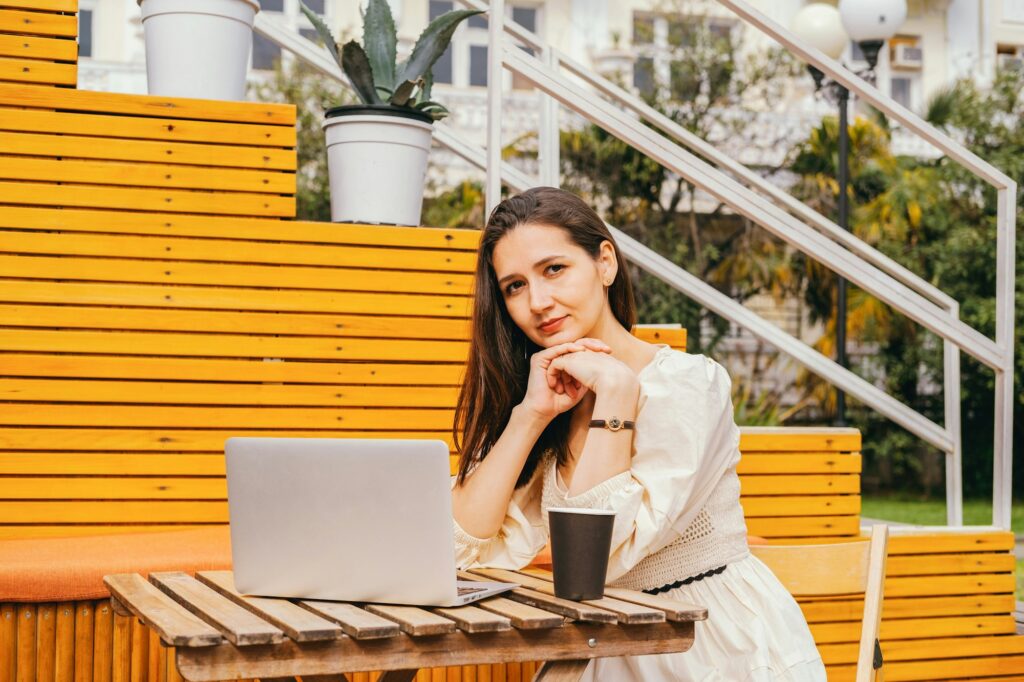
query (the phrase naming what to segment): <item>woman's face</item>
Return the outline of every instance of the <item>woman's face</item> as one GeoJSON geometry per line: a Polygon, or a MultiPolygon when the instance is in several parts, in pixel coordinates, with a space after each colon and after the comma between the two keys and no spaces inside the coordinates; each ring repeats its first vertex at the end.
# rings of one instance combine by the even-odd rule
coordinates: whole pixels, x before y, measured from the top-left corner
{"type": "Polygon", "coordinates": [[[588,336],[606,313],[608,306],[606,289],[613,281],[618,268],[610,241],[604,242],[597,260],[574,242],[564,228],[540,224],[523,224],[509,231],[496,243],[492,256],[492,262],[500,293],[513,320],[532,342],[541,347],[549,347],[588,336]]]}

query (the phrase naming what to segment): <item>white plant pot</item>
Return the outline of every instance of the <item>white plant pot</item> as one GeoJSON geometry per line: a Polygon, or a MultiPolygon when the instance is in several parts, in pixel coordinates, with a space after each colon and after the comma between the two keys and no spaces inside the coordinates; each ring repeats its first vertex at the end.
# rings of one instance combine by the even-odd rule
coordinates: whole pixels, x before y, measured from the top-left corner
{"type": "Polygon", "coordinates": [[[148,92],[153,95],[225,100],[244,100],[254,18],[259,8],[258,0],[139,0],[145,36],[148,92]]]}
{"type": "Polygon", "coordinates": [[[332,221],[419,226],[420,222],[428,155],[431,143],[432,121],[428,115],[385,106],[354,105],[334,108],[328,111],[323,125],[327,148],[332,221]]]}

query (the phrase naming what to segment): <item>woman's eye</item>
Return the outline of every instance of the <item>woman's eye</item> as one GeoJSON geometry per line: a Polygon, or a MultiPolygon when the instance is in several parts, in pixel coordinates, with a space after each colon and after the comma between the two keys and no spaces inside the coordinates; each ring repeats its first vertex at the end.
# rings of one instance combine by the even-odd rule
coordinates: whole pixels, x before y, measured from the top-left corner
{"type": "Polygon", "coordinates": [[[511,295],[522,286],[522,282],[517,281],[511,283],[506,286],[505,291],[506,295],[511,295]]]}
{"type": "Polygon", "coordinates": [[[565,266],[561,264],[550,264],[547,269],[553,274],[556,274],[565,268],[565,266]]]}

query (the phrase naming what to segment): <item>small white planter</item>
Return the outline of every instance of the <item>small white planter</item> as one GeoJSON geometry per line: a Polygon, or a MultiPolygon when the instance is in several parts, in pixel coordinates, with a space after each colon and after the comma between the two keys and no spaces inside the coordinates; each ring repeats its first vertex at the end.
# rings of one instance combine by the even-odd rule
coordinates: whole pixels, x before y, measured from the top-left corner
{"type": "Polygon", "coordinates": [[[225,100],[245,100],[246,79],[252,42],[252,27],[259,4],[258,0],[139,0],[145,34],[148,92],[153,95],[225,100]]]}
{"type": "Polygon", "coordinates": [[[387,106],[352,105],[330,109],[323,124],[326,137],[330,190],[332,221],[416,226],[420,224],[425,178],[433,126],[429,115],[387,106]]]}

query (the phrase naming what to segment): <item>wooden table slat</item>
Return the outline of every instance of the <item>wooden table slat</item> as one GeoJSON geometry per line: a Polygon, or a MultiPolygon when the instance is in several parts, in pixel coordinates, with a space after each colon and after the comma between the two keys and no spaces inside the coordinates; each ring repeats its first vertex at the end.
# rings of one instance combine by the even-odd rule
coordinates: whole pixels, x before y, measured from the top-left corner
{"type": "Polygon", "coordinates": [[[300,601],[300,606],[339,625],[345,634],[358,640],[389,638],[399,635],[401,631],[397,623],[375,615],[350,603],[310,600],[300,601]]]}
{"type": "Polygon", "coordinates": [[[561,599],[550,595],[526,588],[519,588],[505,594],[509,599],[577,621],[587,621],[597,623],[618,623],[618,617],[612,612],[580,603],[561,599]]]}
{"type": "Polygon", "coordinates": [[[458,607],[435,607],[434,612],[455,622],[460,629],[468,633],[491,632],[505,631],[512,629],[512,624],[509,618],[497,614],[481,608],[477,605],[467,605],[458,607]]]}
{"type": "Polygon", "coordinates": [[[298,642],[323,641],[337,638],[345,634],[340,626],[286,599],[254,597],[239,594],[234,587],[233,575],[231,571],[206,571],[197,573],[197,579],[228,599],[284,631],[289,637],[298,642]]]}
{"type": "MultiPolygon", "coordinates": [[[[565,622],[565,617],[546,610],[500,596],[496,596],[473,603],[478,607],[509,618],[516,629],[545,629],[561,627],[565,622]]],[[[466,580],[485,581],[483,577],[464,571],[458,571],[459,580],[466,580]]]]}
{"type": "Polygon", "coordinates": [[[143,578],[140,574],[120,574],[104,576],[104,584],[116,600],[160,636],[161,640],[169,646],[180,647],[206,647],[219,644],[224,640],[218,631],[192,614],[143,578]]]}
{"type": "Polygon", "coordinates": [[[286,638],[282,630],[262,619],[250,611],[225,597],[207,585],[200,582],[184,572],[158,572],[150,574],[149,579],[154,585],[194,614],[220,631],[229,641],[237,646],[281,643],[286,638]]]}
{"type": "MultiPolygon", "coordinates": [[[[633,603],[619,600],[606,596],[600,599],[578,602],[614,613],[620,623],[631,625],[663,622],[667,619],[664,611],[653,609],[633,603]]],[[[554,588],[553,583],[528,574],[498,569],[480,569],[475,572],[493,579],[511,582],[518,582],[524,587],[544,594],[554,596],[554,588]]]]}
{"type": "MultiPolygon", "coordinates": [[[[618,587],[606,586],[605,591],[606,596],[626,602],[638,604],[663,611],[668,621],[682,622],[706,620],[708,615],[707,607],[691,604],[660,595],[652,595],[642,592],[618,587]]],[[[550,581],[552,580],[552,573],[541,569],[525,569],[516,573],[550,581]]]]}
{"type": "Polygon", "coordinates": [[[397,623],[404,633],[413,636],[430,636],[450,633],[456,631],[456,622],[432,612],[417,607],[380,604],[365,604],[364,608],[369,612],[391,620],[397,623]]]}

